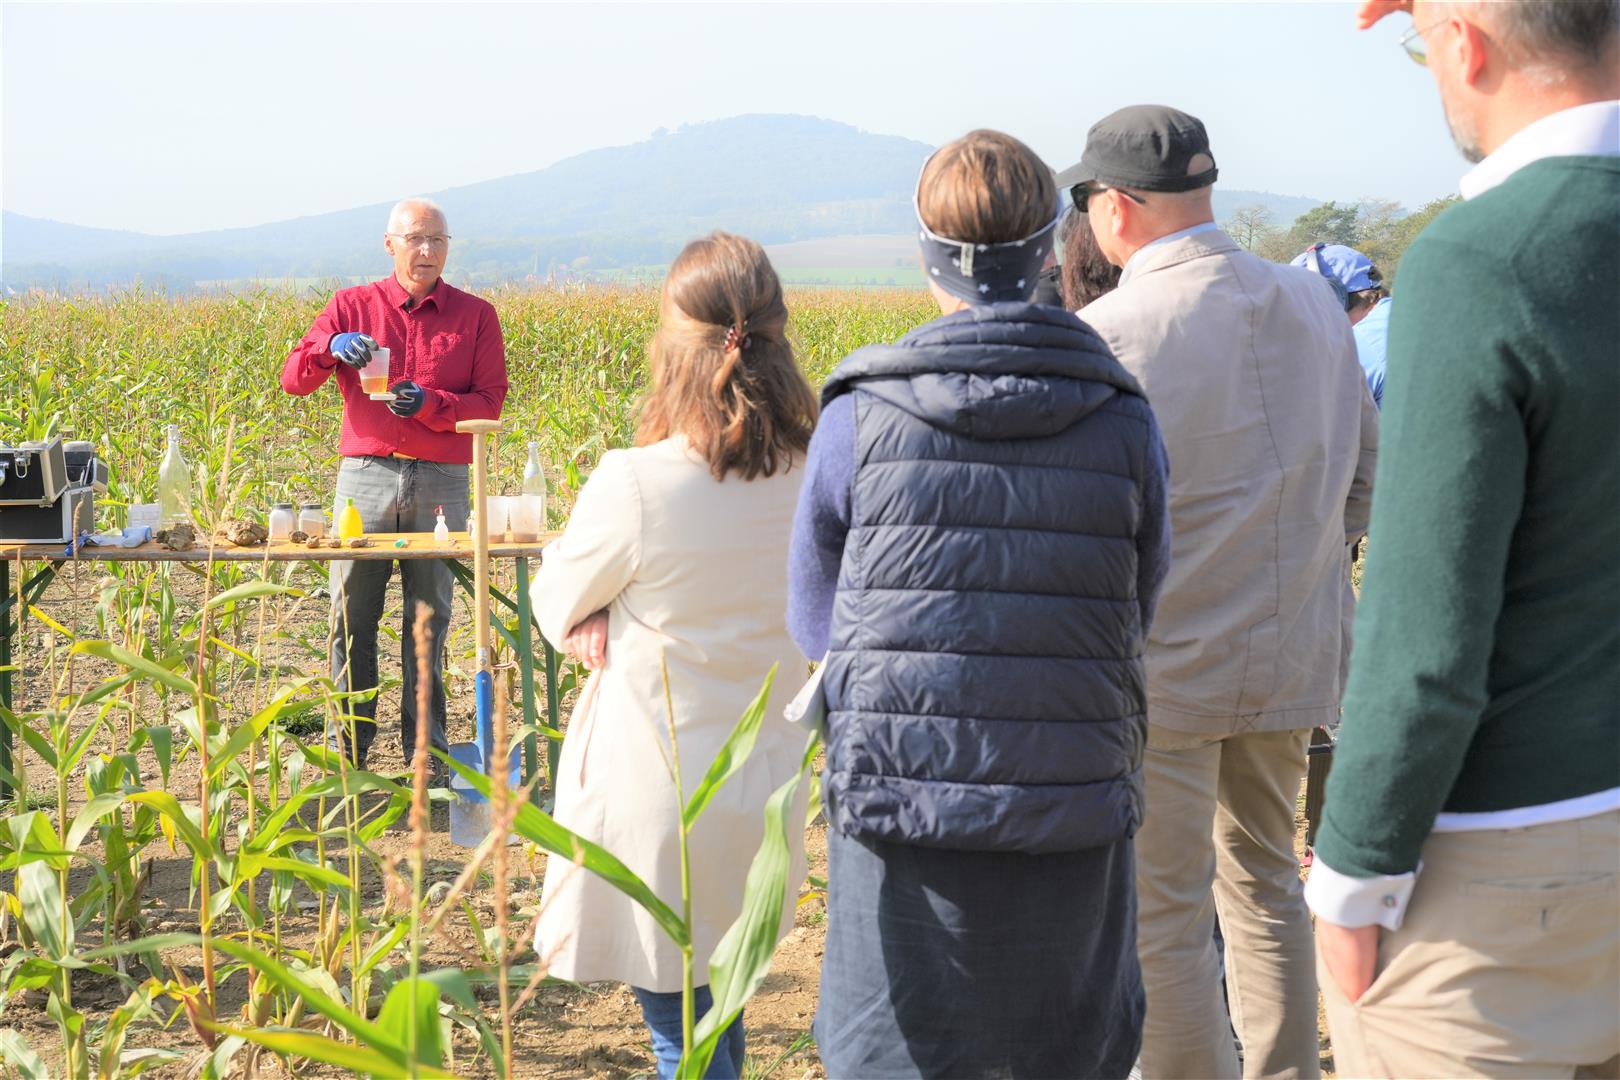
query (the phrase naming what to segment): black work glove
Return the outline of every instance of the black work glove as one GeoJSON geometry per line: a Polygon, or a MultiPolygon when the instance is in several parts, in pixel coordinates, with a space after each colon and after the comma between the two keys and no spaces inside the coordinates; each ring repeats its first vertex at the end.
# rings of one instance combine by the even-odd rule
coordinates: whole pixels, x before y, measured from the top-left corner
{"type": "Polygon", "coordinates": [[[397,416],[406,418],[416,415],[424,407],[426,391],[412,380],[403,380],[390,388],[395,397],[388,405],[388,409],[397,416]]]}
{"type": "Polygon", "coordinates": [[[335,358],[358,370],[364,368],[369,362],[373,352],[379,347],[377,342],[367,334],[356,332],[347,332],[334,335],[329,343],[329,350],[335,358]]]}

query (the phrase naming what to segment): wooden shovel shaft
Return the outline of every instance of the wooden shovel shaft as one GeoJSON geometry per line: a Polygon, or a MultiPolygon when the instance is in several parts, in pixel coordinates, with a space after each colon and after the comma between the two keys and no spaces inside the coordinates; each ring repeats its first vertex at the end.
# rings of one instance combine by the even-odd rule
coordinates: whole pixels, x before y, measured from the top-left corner
{"type": "Polygon", "coordinates": [[[472,539],[474,548],[475,636],[478,669],[491,671],[489,592],[489,539],[487,505],[488,469],[486,447],[486,435],[502,430],[499,420],[468,420],[457,422],[457,431],[473,435],[472,497],[475,520],[472,539]]]}

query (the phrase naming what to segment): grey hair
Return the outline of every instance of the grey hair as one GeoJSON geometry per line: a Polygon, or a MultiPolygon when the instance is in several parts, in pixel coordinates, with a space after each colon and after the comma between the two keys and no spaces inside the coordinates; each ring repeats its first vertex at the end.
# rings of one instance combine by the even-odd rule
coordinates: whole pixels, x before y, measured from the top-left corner
{"type": "Polygon", "coordinates": [[[431,199],[420,197],[408,197],[395,204],[389,214],[387,230],[390,234],[397,233],[402,218],[411,210],[421,210],[435,213],[448,225],[447,217],[441,207],[431,199]]]}
{"type": "Polygon", "coordinates": [[[1450,7],[1464,9],[1472,18],[1488,27],[1498,38],[1514,65],[1527,75],[1547,85],[1561,83],[1571,75],[1587,73],[1609,62],[1620,36],[1620,0],[1453,0],[1450,7]]]}

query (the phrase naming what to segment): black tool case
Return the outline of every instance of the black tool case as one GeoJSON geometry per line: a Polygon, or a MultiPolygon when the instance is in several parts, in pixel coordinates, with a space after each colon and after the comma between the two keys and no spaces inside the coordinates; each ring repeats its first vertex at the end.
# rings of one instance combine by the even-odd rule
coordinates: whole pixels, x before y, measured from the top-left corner
{"type": "Polygon", "coordinates": [[[56,437],[46,441],[25,443],[14,447],[0,442],[0,509],[16,506],[47,506],[55,502],[68,485],[66,458],[62,438],[56,437]]]}

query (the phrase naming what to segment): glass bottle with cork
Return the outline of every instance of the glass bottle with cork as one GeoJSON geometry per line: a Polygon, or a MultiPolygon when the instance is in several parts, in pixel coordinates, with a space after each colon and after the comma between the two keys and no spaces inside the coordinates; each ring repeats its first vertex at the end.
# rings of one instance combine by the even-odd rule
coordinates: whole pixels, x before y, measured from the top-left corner
{"type": "Polygon", "coordinates": [[[181,451],[178,425],[170,424],[167,428],[167,450],[160,464],[158,479],[159,524],[164,527],[189,522],[191,518],[191,470],[181,451]]]}
{"type": "Polygon", "coordinates": [[[547,487],[538,442],[528,442],[528,457],[522,480],[521,493],[511,518],[511,528],[515,542],[534,542],[546,528],[546,501],[547,487]]]}

